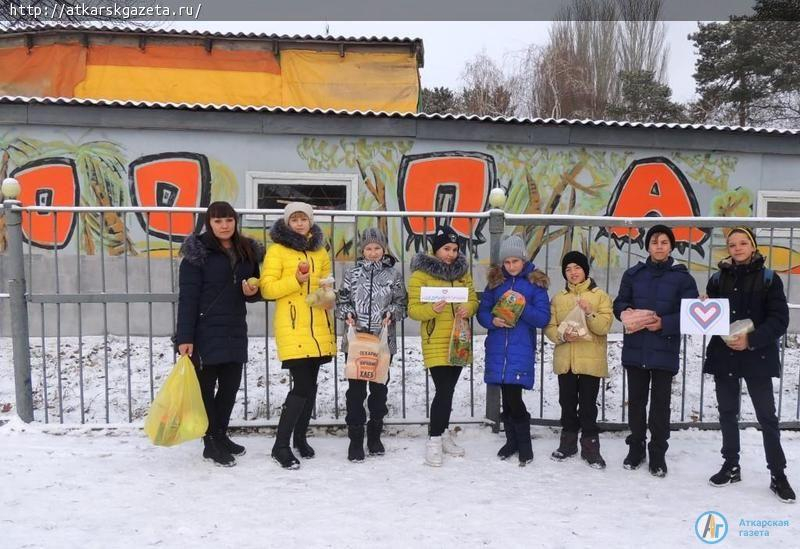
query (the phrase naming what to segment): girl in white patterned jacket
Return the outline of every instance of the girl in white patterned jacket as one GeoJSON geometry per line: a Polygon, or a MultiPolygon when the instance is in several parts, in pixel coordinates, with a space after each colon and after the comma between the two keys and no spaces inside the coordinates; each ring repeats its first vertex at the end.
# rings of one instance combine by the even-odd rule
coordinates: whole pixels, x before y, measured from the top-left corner
{"type": "MultiPolygon", "coordinates": [[[[401,273],[394,267],[396,260],[388,254],[386,238],[378,228],[366,228],[362,234],[359,244],[361,255],[355,266],[346,272],[337,295],[337,315],[350,326],[354,326],[357,331],[378,335],[384,326],[388,326],[388,340],[391,356],[397,351],[395,325],[406,316],[407,294],[401,273]]],[[[383,426],[383,419],[388,412],[386,404],[388,379],[386,384],[350,379],[346,397],[346,420],[350,442],[348,450],[348,460],[361,463],[365,457],[363,445],[366,422],[367,446],[370,455],[383,455],[385,450],[380,438],[383,426]],[[367,423],[364,401],[367,397],[367,386],[370,394],[367,402],[371,418],[367,423]]],[[[342,340],[342,350],[347,354],[347,335],[342,340]]]]}

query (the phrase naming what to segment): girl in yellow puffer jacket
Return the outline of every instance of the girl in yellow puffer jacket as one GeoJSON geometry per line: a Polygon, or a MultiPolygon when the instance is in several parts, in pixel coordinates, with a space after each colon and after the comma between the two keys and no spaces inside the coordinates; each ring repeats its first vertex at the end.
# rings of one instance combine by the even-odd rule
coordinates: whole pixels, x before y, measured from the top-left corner
{"type": "Polygon", "coordinates": [[[596,403],[601,379],[608,376],[607,353],[607,335],[613,321],[612,299],[589,278],[589,262],[585,255],[576,251],[570,251],[562,258],[562,273],[567,283],[566,288],[553,296],[551,303],[551,318],[544,334],[556,345],[553,360],[554,372],[558,375],[562,430],[559,448],[552,453],[552,460],[561,461],[577,453],[578,431],[581,431],[581,457],[593,468],[603,469],[606,465],[599,450],[598,427],[596,421],[598,411],[596,403]],[[573,332],[559,330],[559,326],[576,306],[580,308],[585,319],[589,340],[573,332]]]}
{"type": "Polygon", "coordinates": [[[448,430],[454,389],[463,367],[449,364],[448,358],[451,334],[455,318],[470,318],[477,312],[478,304],[466,256],[460,252],[457,235],[449,226],[437,232],[431,239],[434,255],[419,253],[412,259],[411,268],[412,274],[409,281],[409,302],[408,313],[410,318],[421,321],[421,336],[424,365],[428,368],[435,387],[435,394],[431,403],[429,437],[426,447],[425,464],[433,466],[441,466],[443,453],[459,456],[464,456],[464,449],[454,443],[452,433],[448,430]],[[468,302],[460,304],[441,302],[429,303],[420,301],[421,287],[468,287],[468,302]]]}
{"type": "Polygon", "coordinates": [[[260,287],[262,296],[266,299],[276,301],[274,328],[279,357],[283,367],[291,371],[293,386],[284,403],[271,456],[283,467],[291,469],[299,468],[299,462],[290,449],[289,441],[293,432],[293,445],[303,458],[314,458],[314,451],[305,438],[316,397],[317,381],[320,365],[331,361],[336,351],[332,320],[326,307],[308,304],[307,298],[318,290],[321,282],[331,275],[331,264],[321,229],[315,223],[311,205],[300,202],[294,202],[286,205],[283,218],[274,223],[270,233],[273,244],[268,248],[261,271],[260,287]]]}

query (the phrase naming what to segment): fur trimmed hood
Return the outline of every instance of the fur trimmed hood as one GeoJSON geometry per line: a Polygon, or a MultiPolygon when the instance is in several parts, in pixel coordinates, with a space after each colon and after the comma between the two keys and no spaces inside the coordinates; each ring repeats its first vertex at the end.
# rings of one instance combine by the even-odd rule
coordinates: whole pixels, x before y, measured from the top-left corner
{"type": "Polygon", "coordinates": [[[273,224],[270,230],[270,237],[273,242],[287,247],[297,251],[314,251],[320,249],[324,244],[324,237],[321,229],[315,224],[311,226],[310,233],[310,238],[305,238],[292,230],[288,226],[283,219],[278,219],[273,224]]]}
{"type": "Polygon", "coordinates": [[[436,257],[426,253],[420,252],[413,257],[410,266],[411,272],[419,270],[436,278],[452,282],[461,278],[469,272],[469,265],[466,257],[463,253],[459,253],[455,261],[449,265],[436,257]]]}
{"type": "MultiPolygon", "coordinates": [[[[549,287],[550,280],[547,274],[537,268],[530,262],[527,262],[521,273],[524,275],[527,271],[527,277],[528,281],[537,286],[546,289],[549,287]]],[[[507,274],[502,266],[492,266],[487,273],[487,285],[491,290],[499,286],[505,281],[507,274]]]]}
{"type": "MultiPolygon", "coordinates": [[[[193,234],[186,238],[180,249],[180,254],[184,259],[190,263],[201,267],[205,262],[210,252],[214,249],[207,232],[199,234],[193,234]]],[[[263,260],[265,255],[265,248],[264,244],[251,238],[242,236],[242,238],[248,240],[254,252],[256,264],[260,264],[263,260]]]]}
{"type": "Polygon", "coordinates": [[[739,265],[735,265],[731,256],[725,258],[718,263],[719,270],[732,270],[738,267],[746,271],[753,271],[761,269],[765,264],[765,258],[759,251],[755,251],[750,262],[746,264],[739,265]]]}

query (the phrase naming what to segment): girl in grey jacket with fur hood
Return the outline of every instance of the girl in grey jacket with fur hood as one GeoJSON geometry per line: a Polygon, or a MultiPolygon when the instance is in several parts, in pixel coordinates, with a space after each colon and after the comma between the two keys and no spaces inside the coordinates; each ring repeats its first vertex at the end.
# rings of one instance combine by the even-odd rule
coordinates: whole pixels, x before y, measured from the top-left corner
{"type": "MultiPolygon", "coordinates": [[[[361,256],[354,267],[346,271],[337,296],[337,316],[358,331],[378,335],[385,324],[388,331],[388,342],[392,357],[397,351],[395,324],[406,316],[407,294],[401,273],[394,267],[396,260],[388,254],[386,238],[378,228],[366,228],[362,234],[359,245],[361,256]]],[[[380,440],[384,418],[388,411],[386,404],[387,394],[387,385],[361,380],[350,379],[346,397],[346,420],[350,442],[347,459],[355,462],[364,461],[363,441],[366,422],[367,444],[370,455],[383,455],[385,450],[380,440]],[[370,393],[367,402],[371,419],[367,423],[364,401],[367,397],[367,385],[370,393]]],[[[342,350],[347,354],[347,335],[342,340],[342,350]]]]}

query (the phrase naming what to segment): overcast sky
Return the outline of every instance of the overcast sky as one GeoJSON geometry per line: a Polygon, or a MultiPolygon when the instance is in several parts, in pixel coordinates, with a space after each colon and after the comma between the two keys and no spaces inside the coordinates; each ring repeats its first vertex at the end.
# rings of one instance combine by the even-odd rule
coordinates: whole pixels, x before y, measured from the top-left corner
{"type": "MultiPolygon", "coordinates": [[[[511,67],[517,54],[531,44],[545,45],[548,38],[549,21],[495,22],[419,22],[380,21],[372,22],[308,22],[268,22],[262,21],[240,22],[206,22],[175,24],[175,28],[224,32],[251,32],[285,34],[325,34],[327,25],[329,34],[349,36],[378,36],[423,38],[425,50],[425,65],[421,72],[423,87],[447,86],[454,89],[459,87],[459,78],[465,64],[483,50],[498,63],[511,67]]],[[[666,26],[670,51],[668,76],[674,100],[682,102],[693,99],[695,94],[693,77],[695,57],[693,43],[686,36],[697,29],[697,21],[667,21],[666,26]]]]}

